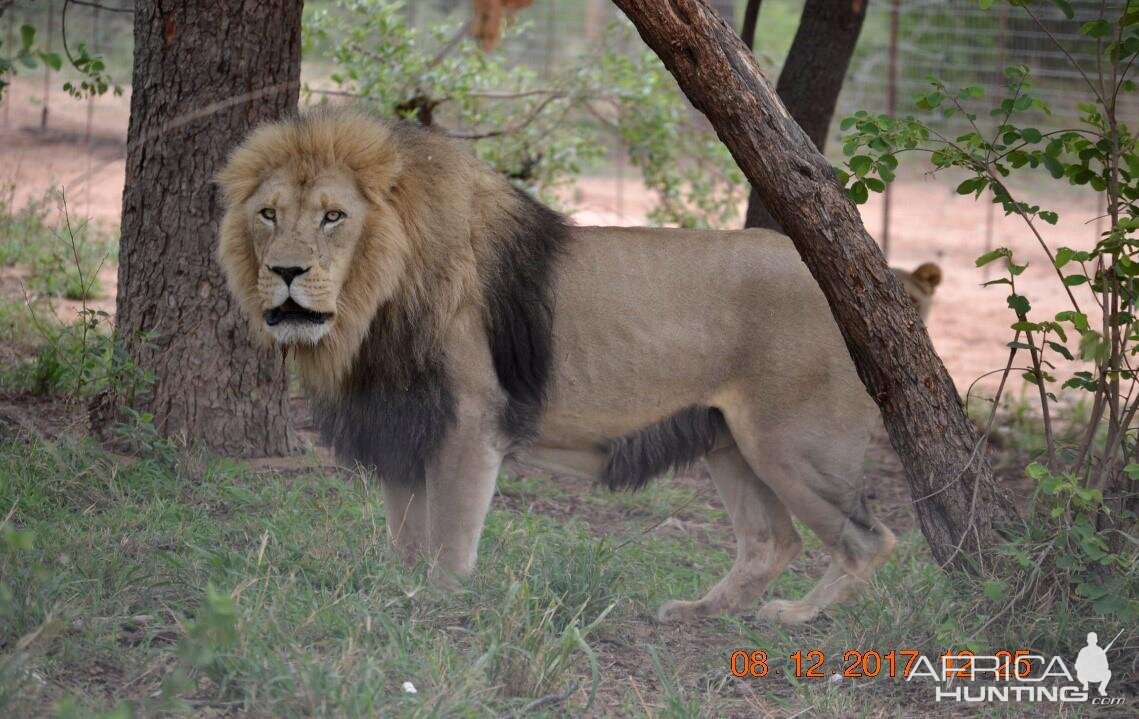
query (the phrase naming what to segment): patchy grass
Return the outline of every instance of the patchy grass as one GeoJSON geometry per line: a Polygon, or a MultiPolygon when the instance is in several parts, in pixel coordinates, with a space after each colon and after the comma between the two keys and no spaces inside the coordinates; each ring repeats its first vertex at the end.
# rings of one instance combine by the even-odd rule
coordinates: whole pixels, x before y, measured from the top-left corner
{"type": "Polygon", "coordinates": [[[73,223],[69,218],[63,196],[51,193],[38,201],[28,203],[18,210],[12,207],[13,192],[9,190],[6,198],[0,198],[0,267],[15,267],[26,274],[27,289],[30,294],[76,300],[88,300],[101,296],[102,290],[97,275],[102,266],[117,260],[117,245],[112,235],[87,222],[73,223]],[[60,220],[54,224],[50,218],[57,214],[60,220]]]}
{"type": "MultiPolygon", "coordinates": [[[[996,606],[976,599],[981,590],[949,578],[930,563],[922,538],[911,534],[861,598],[806,627],[788,629],[730,616],[683,627],[657,626],[650,618],[662,600],[697,597],[725,572],[731,560],[723,518],[707,515],[708,526],[651,526],[639,511],[600,534],[585,520],[606,495],[534,478],[504,478],[504,494],[487,520],[478,575],[456,594],[429,586],[423,568],[404,569],[388,548],[380,492],[368,475],[313,469],[268,473],[157,442],[143,456],[124,458],[77,440],[20,438],[0,440],[0,506],[7,515],[0,537],[0,714],[7,716],[92,716],[118,709],[139,716],[249,713],[254,716],[478,716],[511,714],[680,717],[953,715],[952,707],[933,705],[929,689],[892,681],[795,679],[788,671],[792,652],[826,651],[828,677],[847,649],[915,648],[934,654],[953,647],[1064,645],[1080,628],[1033,616],[996,624],[974,637],[996,606]],[[731,678],[727,659],[736,648],[764,649],[774,671],[762,679],[731,678]],[[521,512],[503,507],[508,496],[542,498],[535,511],[521,512]],[[573,499],[583,508],[576,517],[563,511],[573,499]]],[[[667,515],[714,503],[712,488],[687,478],[643,494],[611,498],[621,510],[636,502],[667,515]]],[[[809,535],[807,551],[779,581],[775,594],[796,597],[809,587],[826,562],[809,535]]]]}

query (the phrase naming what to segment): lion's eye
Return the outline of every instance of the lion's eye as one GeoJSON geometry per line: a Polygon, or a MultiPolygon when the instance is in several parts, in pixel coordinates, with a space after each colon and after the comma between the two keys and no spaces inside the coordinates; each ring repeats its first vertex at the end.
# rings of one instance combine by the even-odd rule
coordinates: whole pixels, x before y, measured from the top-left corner
{"type": "Polygon", "coordinates": [[[328,225],[329,224],[334,224],[342,220],[346,216],[344,212],[337,210],[333,210],[325,213],[322,220],[322,224],[328,225]]]}
{"type": "Polygon", "coordinates": [[[258,213],[262,218],[270,222],[275,222],[276,216],[276,212],[274,208],[264,208],[258,213]]]}

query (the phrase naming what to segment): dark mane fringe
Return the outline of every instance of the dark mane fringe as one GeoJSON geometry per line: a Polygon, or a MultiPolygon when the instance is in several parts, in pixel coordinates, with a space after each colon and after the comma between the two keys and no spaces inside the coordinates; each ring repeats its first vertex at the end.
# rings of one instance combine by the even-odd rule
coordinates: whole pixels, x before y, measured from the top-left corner
{"type": "Polygon", "coordinates": [[[654,424],[627,435],[604,442],[603,449],[608,456],[600,479],[608,488],[636,490],[642,488],[652,479],[671,469],[678,469],[689,465],[709,452],[715,445],[718,433],[726,427],[722,414],[715,408],[692,405],[654,424]]]}
{"type": "Polygon", "coordinates": [[[554,263],[570,240],[565,218],[515,187],[519,202],[515,215],[506,218],[505,236],[499,238],[486,280],[488,336],[496,375],[508,398],[502,419],[503,431],[517,444],[524,444],[533,439],[538,419],[544,404],[553,356],[552,331],[554,304],[551,287],[554,263]]]}
{"type": "Polygon", "coordinates": [[[358,462],[374,470],[381,479],[407,485],[422,483],[425,479],[426,464],[432,459],[455,420],[455,401],[439,356],[435,354],[425,360],[418,360],[409,349],[414,342],[415,319],[390,307],[374,316],[369,332],[337,397],[319,399],[313,402],[314,420],[324,440],[333,446],[338,458],[358,462]]]}

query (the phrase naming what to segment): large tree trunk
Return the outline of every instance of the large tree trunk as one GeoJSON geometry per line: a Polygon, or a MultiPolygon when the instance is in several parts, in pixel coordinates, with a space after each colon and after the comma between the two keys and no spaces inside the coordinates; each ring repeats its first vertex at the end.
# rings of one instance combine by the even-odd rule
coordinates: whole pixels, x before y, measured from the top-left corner
{"type": "Polygon", "coordinates": [[[782,104],[738,35],[700,0],[615,0],[676,78],[691,102],[706,115],[777,221],[786,230],[828,300],[863,383],[879,405],[893,445],[904,462],[920,524],[937,561],[974,571],[999,540],[998,528],[1016,518],[1015,508],[1004,490],[996,484],[952,382],[873,239],[866,233],[857,210],[834,179],[832,168],[782,104]]]}
{"type": "Polygon", "coordinates": [[[296,108],[299,89],[302,0],[183,1],[179,0],[142,0],[136,4],[134,19],[134,68],[122,217],[116,334],[135,364],[152,373],[156,380],[148,397],[132,399],[123,393],[99,397],[92,408],[92,424],[98,432],[121,420],[123,404],[152,414],[162,435],[181,434],[222,454],[245,456],[290,453],[298,448],[287,414],[287,376],[281,359],[256,350],[213,256],[222,209],[212,180],[230,148],[260,121],[276,118],[296,108]],[[150,342],[141,338],[146,332],[156,335],[150,342]]]}
{"type": "MultiPolygon", "coordinates": [[[[865,16],[868,0],[806,0],[799,26],[777,82],[776,92],[791,116],[805,132],[820,152],[824,152],[828,132],[836,105],[865,16]]],[[[750,194],[744,227],[764,227],[780,230],[779,224],[767,209],[754,187],[750,194]]]]}

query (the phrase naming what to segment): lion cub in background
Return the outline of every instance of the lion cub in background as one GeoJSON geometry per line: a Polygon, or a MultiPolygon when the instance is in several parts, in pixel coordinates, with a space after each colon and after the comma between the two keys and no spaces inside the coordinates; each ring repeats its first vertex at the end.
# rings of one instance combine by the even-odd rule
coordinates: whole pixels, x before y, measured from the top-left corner
{"type": "Polygon", "coordinates": [[[907,295],[914,304],[923,322],[926,323],[932,307],[934,292],[941,282],[943,275],[941,268],[936,263],[927,262],[920,265],[911,272],[898,268],[891,268],[903,285],[907,295]]]}

